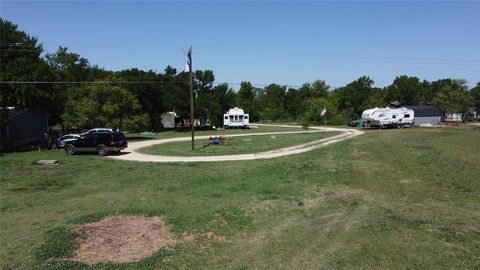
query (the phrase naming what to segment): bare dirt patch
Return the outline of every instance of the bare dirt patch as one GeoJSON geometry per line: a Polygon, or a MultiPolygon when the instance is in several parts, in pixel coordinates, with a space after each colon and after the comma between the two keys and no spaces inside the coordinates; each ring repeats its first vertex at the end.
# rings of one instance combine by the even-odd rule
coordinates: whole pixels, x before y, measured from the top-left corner
{"type": "Polygon", "coordinates": [[[172,247],[177,243],[174,237],[170,235],[163,220],[159,217],[129,216],[106,217],[100,221],[81,225],[74,228],[81,236],[74,241],[77,248],[72,259],[89,265],[104,262],[122,263],[138,261],[144,258],[152,256],[160,249],[172,247]]]}

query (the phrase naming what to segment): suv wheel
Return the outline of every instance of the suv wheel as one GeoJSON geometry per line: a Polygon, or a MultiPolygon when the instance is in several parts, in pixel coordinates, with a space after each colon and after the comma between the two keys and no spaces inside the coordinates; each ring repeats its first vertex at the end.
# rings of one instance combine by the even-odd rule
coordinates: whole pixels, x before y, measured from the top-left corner
{"type": "Polygon", "coordinates": [[[68,146],[67,144],[64,148],[65,153],[68,155],[73,155],[75,153],[75,149],[73,145],[69,144],[68,146]]]}
{"type": "Polygon", "coordinates": [[[99,156],[106,156],[108,155],[108,151],[106,147],[105,146],[101,146],[97,148],[97,152],[99,156]]]}

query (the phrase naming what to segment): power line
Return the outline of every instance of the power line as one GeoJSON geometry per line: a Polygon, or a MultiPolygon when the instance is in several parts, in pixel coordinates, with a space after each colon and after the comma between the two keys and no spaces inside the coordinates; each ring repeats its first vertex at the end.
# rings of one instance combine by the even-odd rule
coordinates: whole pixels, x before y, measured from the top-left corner
{"type": "MultiPolygon", "coordinates": [[[[86,81],[0,81],[0,84],[164,84],[185,83],[187,82],[175,81],[166,82],[150,81],[117,81],[119,82],[113,81],[90,81],[92,82],[86,81]]],[[[298,85],[285,84],[273,83],[268,84],[262,83],[255,83],[249,82],[253,86],[262,87],[266,87],[270,85],[274,84],[291,88],[298,88],[303,87],[298,85]]],[[[220,85],[224,84],[231,85],[241,85],[241,82],[213,82],[212,85],[220,85]]],[[[338,88],[336,87],[329,87],[332,88],[338,88]]]]}

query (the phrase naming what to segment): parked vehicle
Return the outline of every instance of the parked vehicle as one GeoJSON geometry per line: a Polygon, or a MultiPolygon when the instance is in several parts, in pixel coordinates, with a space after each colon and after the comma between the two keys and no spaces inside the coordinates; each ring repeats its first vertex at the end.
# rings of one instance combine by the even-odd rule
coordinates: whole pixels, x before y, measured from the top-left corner
{"type": "Polygon", "coordinates": [[[57,148],[63,148],[65,145],[65,143],[76,139],[80,138],[80,135],[78,134],[67,134],[62,136],[55,141],[57,148]]]}
{"type": "Polygon", "coordinates": [[[364,110],[362,114],[362,118],[364,122],[364,126],[370,126],[371,122],[375,116],[375,115],[379,116],[378,115],[385,111],[391,109],[389,108],[382,108],[374,107],[376,108],[364,110]]]}
{"type": "Polygon", "coordinates": [[[113,130],[109,128],[93,128],[95,129],[91,129],[84,133],[82,134],[97,133],[113,132],[113,130]]]}
{"type": "Polygon", "coordinates": [[[224,115],[224,127],[229,128],[249,128],[249,115],[248,113],[244,113],[244,110],[240,108],[236,107],[232,109],[231,109],[226,113],[224,115]]]}
{"type": "Polygon", "coordinates": [[[72,155],[78,152],[95,152],[101,156],[105,156],[112,152],[119,152],[124,149],[128,146],[127,140],[123,133],[119,132],[95,132],[93,133],[88,133],[80,135],[80,138],[66,142],[64,148],[66,155],[72,155]]]}
{"type": "Polygon", "coordinates": [[[393,127],[399,127],[399,128],[407,126],[410,127],[414,124],[414,111],[410,109],[405,108],[401,108],[393,109],[387,108],[384,110],[380,110],[375,112],[370,115],[370,126],[382,128],[393,127]]]}
{"type": "Polygon", "coordinates": [[[349,126],[358,127],[363,127],[364,125],[364,120],[361,118],[357,119],[355,119],[350,122],[349,126]]]}

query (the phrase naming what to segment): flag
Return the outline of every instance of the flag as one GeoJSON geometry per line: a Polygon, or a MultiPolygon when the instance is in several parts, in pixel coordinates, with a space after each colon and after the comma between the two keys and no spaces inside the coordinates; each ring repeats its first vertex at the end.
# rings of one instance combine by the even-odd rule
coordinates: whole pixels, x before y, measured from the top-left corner
{"type": "Polygon", "coordinates": [[[326,114],[327,110],[325,106],[324,107],[321,113],[321,116],[324,116],[326,114]]]}
{"type": "Polygon", "coordinates": [[[192,55],[192,48],[190,47],[188,54],[189,55],[187,55],[189,60],[191,61],[192,55]]]}

